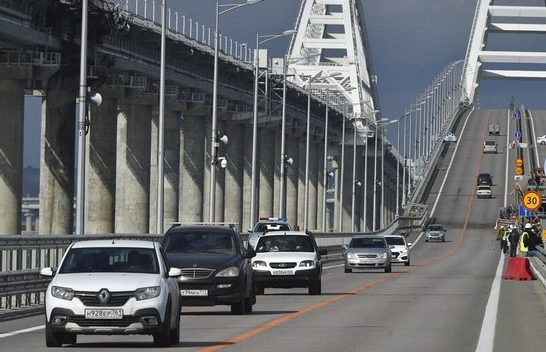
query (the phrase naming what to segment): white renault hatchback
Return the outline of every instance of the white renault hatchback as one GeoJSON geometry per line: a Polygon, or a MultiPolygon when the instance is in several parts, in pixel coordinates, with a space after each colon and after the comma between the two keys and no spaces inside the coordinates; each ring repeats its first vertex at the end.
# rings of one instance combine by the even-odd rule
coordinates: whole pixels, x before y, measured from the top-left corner
{"type": "Polygon", "coordinates": [[[181,303],[177,280],[181,273],[180,269],[169,267],[159,243],[148,241],[124,240],[102,240],[78,241],[70,245],[56,271],[50,267],[41,269],[41,276],[53,277],[47,289],[45,297],[46,331],[46,346],[51,347],[60,347],[63,343],[75,345],[77,334],[152,334],[155,345],[163,347],[179,343],[180,331],[180,311],[181,303]]]}

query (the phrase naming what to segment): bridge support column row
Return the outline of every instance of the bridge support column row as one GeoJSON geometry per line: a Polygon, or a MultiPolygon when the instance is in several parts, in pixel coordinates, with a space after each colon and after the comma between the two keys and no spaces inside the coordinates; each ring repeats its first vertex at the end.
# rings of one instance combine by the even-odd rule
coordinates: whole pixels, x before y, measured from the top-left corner
{"type": "Polygon", "coordinates": [[[20,234],[20,213],[22,190],[22,165],[23,153],[24,89],[24,81],[20,80],[0,80],[0,191],[0,235],[5,234],[20,234]]]}

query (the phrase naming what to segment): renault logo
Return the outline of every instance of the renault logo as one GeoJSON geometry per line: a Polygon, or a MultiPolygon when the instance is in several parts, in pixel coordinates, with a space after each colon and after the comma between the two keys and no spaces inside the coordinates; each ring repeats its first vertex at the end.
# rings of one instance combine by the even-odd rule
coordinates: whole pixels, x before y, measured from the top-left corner
{"type": "Polygon", "coordinates": [[[192,268],[197,268],[198,265],[196,264],[191,265],[194,267],[192,268]]]}
{"type": "Polygon", "coordinates": [[[104,305],[107,304],[111,296],[110,292],[106,289],[101,289],[98,294],[97,297],[98,300],[100,304],[104,305]]]}

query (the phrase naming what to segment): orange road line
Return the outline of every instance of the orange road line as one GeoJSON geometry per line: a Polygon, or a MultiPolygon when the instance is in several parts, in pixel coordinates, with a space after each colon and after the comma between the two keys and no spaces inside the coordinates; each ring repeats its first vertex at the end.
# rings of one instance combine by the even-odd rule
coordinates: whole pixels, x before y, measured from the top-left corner
{"type": "MultiPolygon", "coordinates": [[[[405,273],[410,273],[418,269],[416,266],[399,273],[391,274],[383,278],[371,281],[352,290],[348,293],[343,293],[315,304],[305,307],[298,311],[288,314],[265,323],[246,332],[226,340],[220,344],[199,350],[201,352],[212,352],[217,351],[229,346],[242,342],[271,329],[281,325],[290,320],[351,296],[362,292],[367,289],[380,284],[397,279],[405,273]]],[[[455,254],[460,248],[463,242],[465,233],[470,219],[475,199],[476,185],[473,183],[471,197],[467,206],[467,210],[464,224],[461,230],[459,238],[452,250],[443,254],[433,257],[426,261],[420,263],[420,267],[426,267],[440,260],[455,254]]],[[[476,161],[475,170],[474,174],[476,179],[483,156],[481,152],[479,157],[476,161]]],[[[483,141],[486,138],[487,124],[484,129],[483,141]]]]}

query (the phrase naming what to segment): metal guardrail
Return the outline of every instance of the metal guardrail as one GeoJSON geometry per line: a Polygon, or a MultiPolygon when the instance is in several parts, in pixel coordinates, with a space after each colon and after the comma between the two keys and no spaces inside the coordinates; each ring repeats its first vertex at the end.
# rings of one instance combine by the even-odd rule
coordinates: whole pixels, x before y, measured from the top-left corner
{"type": "MultiPolygon", "coordinates": [[[[32,235],[0,236],[0,259],[2,271],[0,271],[0,321],[10,318],[23,316],[41,311],[44,300],[44,293],[50,279],[40,277],[39,268],[50,266],[54,267],[59,264],[66,249],[74,241],[118,238],[119,239],[133,239],[159,241],[164,236],[151,234],[107,234],[105,235],[56,235],[52,236],[32,235]]],[[[412,217],[398,218],[384,229],[371,233],[326,233],[316,232],[312,233],[321,249],[328,249],[328,254],[322,258],[326,262],[341,260],[342,256],[343,245],[348,244],[354,235],[365,234],[390,234],[400,231],[406,233],[412,229],[421,227],[426,223],[427,213],[426,207],[412,217]]],[[[243,240],[247,238],[248,233],[242,233],[243,240]]]]}

